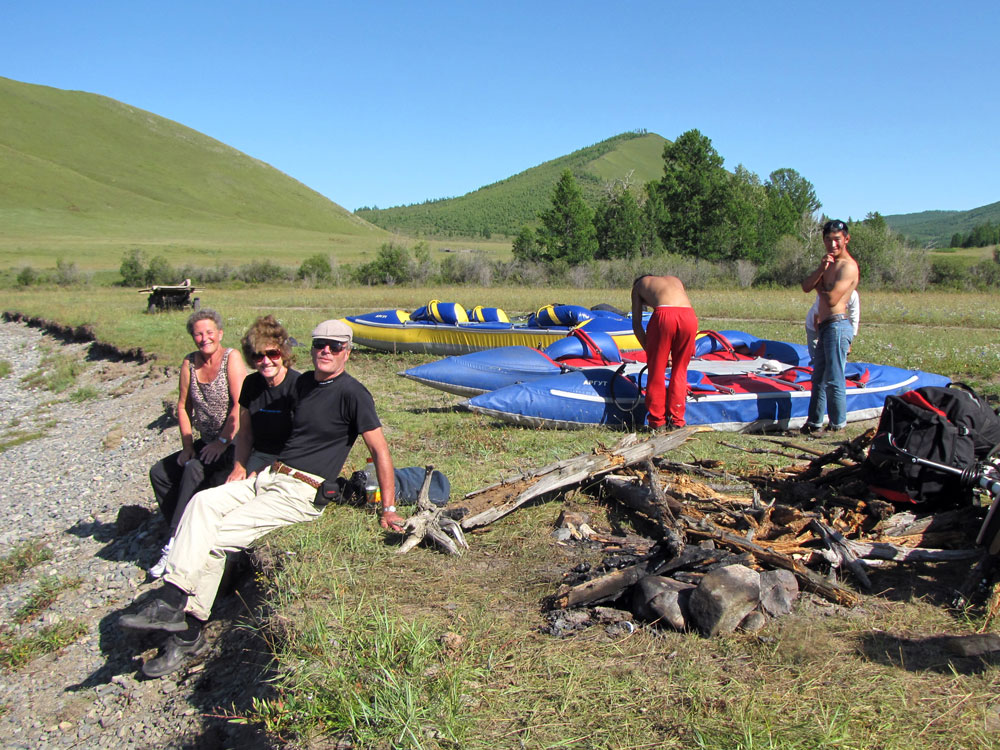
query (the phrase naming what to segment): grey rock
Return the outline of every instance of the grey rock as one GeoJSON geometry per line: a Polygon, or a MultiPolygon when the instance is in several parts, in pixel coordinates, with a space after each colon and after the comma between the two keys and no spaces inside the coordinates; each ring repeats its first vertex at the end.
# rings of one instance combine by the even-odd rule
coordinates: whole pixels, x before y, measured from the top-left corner
{"type": "Polygon", "coordinates": [[[775,618],[789,613],[799,594],[799,588],[797,580],[792,572],[783,569],[763,571],[760,575],[760,603],[764,612],[775,618]]]}
{"type": "Polygon", "coordinates": [[[662,576],[647,576],[639,581],[632,591],[632,608],[636,615],[645,621],[663,623],[678,631],[688,630],[690,621],[689,608],[690,595],[696,586],[662,576]]]}
{"type": "Polygon", "coordinates": [[[739,625],[739,629],[745,632],[751,633],[755,633],[762,629],[767,624],[768,620],[767,616],[763,614],[760,610],[756,609],[746,615],[739,625]]]}
{"type": "Polygon", "coordinates": [[[691,618],[695,626],[706,636],[713,636],[733,632],[747,614],[757,606],[760,596],[760,576],[756,571],[741,565],[730,565],[713,570],[706,574],[691,594],[689,604],[691,618]]]}

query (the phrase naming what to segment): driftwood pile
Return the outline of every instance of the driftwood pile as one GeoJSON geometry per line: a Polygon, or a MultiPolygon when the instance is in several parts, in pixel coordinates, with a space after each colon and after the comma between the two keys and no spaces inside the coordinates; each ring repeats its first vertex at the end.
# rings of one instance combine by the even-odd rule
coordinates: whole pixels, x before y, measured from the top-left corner
{"type": "Polygon", "coordinates": [[[847,608],[857,604],[862,596],[839,578],[849,578],[862,592],[871,593],[870,569],[890,561],[897,563],[968,561],[970,569],[984,554],[971,543],[978,525],[974,509],[955,510],[923,518],[895,512],[892,506],[873,497],[862,479],[860,465],[874,429],[829,451],[788,439],[767,439],[780,447],[771,452],[803,460],[794,465],[736,479],[716,462],[683,463],[662,456],[682,444],[700,428],[690,427],[644,439],[630,434],[612,449],[600,449],[511,478],[471,494],[449,507],[446,514],[465,532],[494,522],[536,497],[560,497],[560,492],[574,487],[628,510],[641,534],[594,529],[585,513],[561,512],[555,533],[559,543],[597,545],[606,553],[600,566],[578,565],[545,603],[551,633],[560,634],[599,623],[611,633],[631,633],[636,619],[682,630],[697,630],[707,635],[760,628],[770,619],[789,612],[801,589],[847,608]]]}

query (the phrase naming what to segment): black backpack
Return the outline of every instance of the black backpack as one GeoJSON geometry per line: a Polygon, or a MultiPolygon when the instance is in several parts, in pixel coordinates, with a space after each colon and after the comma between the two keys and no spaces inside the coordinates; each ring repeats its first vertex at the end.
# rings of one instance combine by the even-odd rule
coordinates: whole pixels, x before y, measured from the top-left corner
{"type": "Polygon", "coordinates": [[[972,488],[965,485],[959,475],[916,463],[888,448],[887,436],[891,435],[895,446],[911,455],[958,469],[966,469],[985,459],[1000,442],[1000,418],[980,396],[966,386],[952,387],[927,386],[896,396],[887,396],[876,435],[864,465],[865,476],[872,490],[890,501],[914,503],[925,509],[940,509],[971,502],[972,488]]]}

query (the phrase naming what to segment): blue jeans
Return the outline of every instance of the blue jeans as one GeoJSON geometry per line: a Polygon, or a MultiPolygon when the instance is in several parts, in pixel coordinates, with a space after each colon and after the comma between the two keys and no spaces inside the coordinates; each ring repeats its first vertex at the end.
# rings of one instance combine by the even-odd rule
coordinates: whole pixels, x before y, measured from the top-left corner
{"type": "Polygon", "coordinates": [[[846,400],[845,369],[847,354],[853,339],[853,327],[850,320],[841,320],[822,324],[818,328],[819,340],[813,361],[812,385],[807,424],[816,427],[822,426],[824,416],[829,410],[829,426],[834,429],[845,427],[847,414],[846,400]]]}

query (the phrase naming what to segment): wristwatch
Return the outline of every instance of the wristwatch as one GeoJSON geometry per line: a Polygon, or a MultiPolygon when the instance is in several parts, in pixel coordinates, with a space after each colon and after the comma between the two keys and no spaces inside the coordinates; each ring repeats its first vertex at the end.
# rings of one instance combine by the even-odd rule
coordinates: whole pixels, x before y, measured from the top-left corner
{"type": "Polygon", "coordinates": [[[220,436],[216,439],[224,445],[226,445],[229,443],[229,439],[228,439],[224,437],[220,436]]]}
{"type": "Polygon", "coordinates": [[[388,513],[393,513],[397,510],[396,509],[395,505],[392,505],[388,506],[383,506],[382,508],[382,512],[383,514],[388,513]]]}

